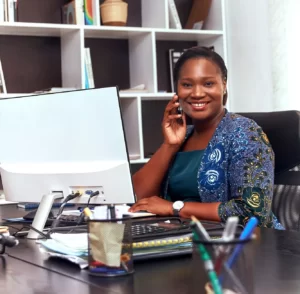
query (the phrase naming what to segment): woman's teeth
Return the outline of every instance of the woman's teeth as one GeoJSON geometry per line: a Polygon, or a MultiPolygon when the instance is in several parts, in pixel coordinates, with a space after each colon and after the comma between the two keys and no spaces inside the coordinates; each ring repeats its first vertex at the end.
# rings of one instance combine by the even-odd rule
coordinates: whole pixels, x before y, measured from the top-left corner
{"type": "Polygon", "coordinates": [[[190,103],[193,105],[197,107],[205,106],[206,103],[190,103]]]}

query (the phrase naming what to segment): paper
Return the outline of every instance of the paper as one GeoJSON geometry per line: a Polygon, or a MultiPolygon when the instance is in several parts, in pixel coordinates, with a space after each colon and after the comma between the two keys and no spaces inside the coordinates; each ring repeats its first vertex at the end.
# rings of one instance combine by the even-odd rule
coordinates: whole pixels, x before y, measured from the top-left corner
{"type": "Polygon", "coordinates": [[[115,207],[116,211],[116,215],[117,214],[119,218],[122,217],[124,216],[122,215],[131,216],[132,218],[136,217],[140,217],[155,216],[155,214],[147,212],[137,212],[131,213],[133,212],[128,212],[129,208],[130,210],[130,206],[126,205],[116,205],[115,207]]]}
{"type": "Polygon", "coordinates": [[[90,250],[92,257],[95,261],[103,263],[107,266],[114,267],[120,267],[120,260],[122,248],[122,242],[125,228],[125,224],[99,222],[89,223],[90,228],[89,229],[90,250]]]}
{"type": "Polygon", "coordinates": [[[71,248],[72,249],[84,251],[87,250],[88,246],[88,244],[87,233],[68,234],[56,233],[52,233],[51,236],[52,239],[62,244],[67,247],[71,248]]]}
{"type": "Polygon", "coordinates": [[[53,252],[73,256],[87,256],[88,254],[88,246],[87,233],[69,234],[54,233],[52,234],[51,235],[51,239],[45,240],[39,240],[38,243],[39,243],[45,248],[53,252]]]}

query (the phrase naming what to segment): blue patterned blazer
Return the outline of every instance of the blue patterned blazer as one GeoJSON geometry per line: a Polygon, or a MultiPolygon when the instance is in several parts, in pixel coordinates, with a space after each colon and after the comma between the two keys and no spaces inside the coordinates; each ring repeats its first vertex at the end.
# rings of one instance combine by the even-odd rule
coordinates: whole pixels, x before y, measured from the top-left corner
{"type": "MultiPolygon", "coordinates": [[[[220,217],[222,221],[226,221],[227,217],[232,216],[238,216],[241,224],[244,225],[252,215],[259,219],[259,226],[280,229],[284,229],[272,212],[271,209],[273,192],[274,172],[274,153],[266,135],[258,125],[252,120],[242,116],[227,111],[217,128],[205,151],[199,167],[197,176],[199,199],[200,202],[221,202],[218,211],[220,217]]],[[[162,196],[166,199],[170,200],[168,193],[169,171],[162,187],[162,196]]],[[[193,131],[193,126],[188,126],[186,136],[187,140],[193,131]]]]}

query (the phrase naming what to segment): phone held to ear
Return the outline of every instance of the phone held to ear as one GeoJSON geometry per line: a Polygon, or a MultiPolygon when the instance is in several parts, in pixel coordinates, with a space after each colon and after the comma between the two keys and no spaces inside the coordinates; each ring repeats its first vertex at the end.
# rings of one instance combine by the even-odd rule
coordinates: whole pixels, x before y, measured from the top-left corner
{"type": "MultiPolygon", "coordinates": [[[[180,105],[177,109],[177,114],[183,115],[183,110],[181,106],[180,105]]],[[[183,124],[183,118],[181,117],[177,119],[177,121],[179,124],[183,124]]]]}
{"type": "Polygon", "coordinates": [[[183,114],[183,110],[181,106],[180,105],[177,109],[177,114],[181,114],[182,115],[183,114]]]}

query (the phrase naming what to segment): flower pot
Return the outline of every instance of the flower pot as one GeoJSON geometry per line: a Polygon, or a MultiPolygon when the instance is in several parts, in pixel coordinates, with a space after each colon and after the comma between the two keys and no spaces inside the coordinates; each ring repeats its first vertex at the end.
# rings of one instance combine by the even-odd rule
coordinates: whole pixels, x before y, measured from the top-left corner
{"type": "Polygon", "coordinates": [[[128,4],[125,2],[121,0],[107,0],[101,5],[100,6],[101,18],[103,25],[118,26],[122,26],[126,25],[127,21],[128,9],[128,4]]]}

